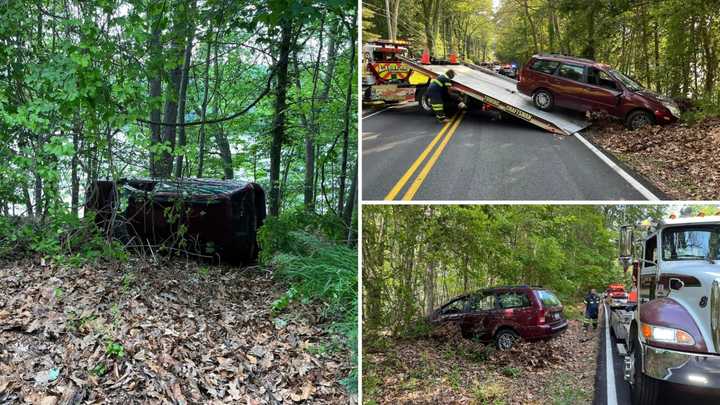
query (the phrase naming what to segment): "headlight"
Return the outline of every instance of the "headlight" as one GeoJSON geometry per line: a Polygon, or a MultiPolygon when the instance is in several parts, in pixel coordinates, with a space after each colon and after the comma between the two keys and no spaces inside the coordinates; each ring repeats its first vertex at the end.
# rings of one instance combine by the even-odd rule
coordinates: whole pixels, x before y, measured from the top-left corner
{"type": "Polygon", "coordinates": [[[663,106],[668,109],[671,113],[671,114],[677,118],[680,118],[680,111],[677,105],[673,102],[662,102],[663,106]]]}
{"type": "Polygon", "coordinates": [[[641,326],[642,333],[646,340],[661,343],[667,343],[691,346],[695,344],[694,338],[688,333],[682,330],[673,328],[651,325],[644,322],[641,326]]]}

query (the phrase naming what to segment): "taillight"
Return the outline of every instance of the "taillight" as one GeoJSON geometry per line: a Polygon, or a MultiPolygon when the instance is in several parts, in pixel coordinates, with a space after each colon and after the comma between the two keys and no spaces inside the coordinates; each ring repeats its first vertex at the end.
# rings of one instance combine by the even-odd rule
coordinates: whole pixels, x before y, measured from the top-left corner
{"type": "Polygon", "coordinates": [[[538,313],[538,318],[537,323],[540,324],[545,324],[546,320],[545,318],[546,314],[546,310],[545,309],[541,309],[538,313]]]}

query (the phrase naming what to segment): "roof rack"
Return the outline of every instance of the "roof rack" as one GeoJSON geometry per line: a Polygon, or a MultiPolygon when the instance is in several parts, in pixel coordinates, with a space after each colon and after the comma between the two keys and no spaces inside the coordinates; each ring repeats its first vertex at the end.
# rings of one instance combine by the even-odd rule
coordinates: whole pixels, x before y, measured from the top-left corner
{"type": "Polygon", "coordinates": [[[539,53],[541,54],[537,54],[537,56],[546,56],[564,58],[587,63],[598,63],[597,61],[585,58],[576,57],[576,56],[562,54],[556,53],[539,53]]]}

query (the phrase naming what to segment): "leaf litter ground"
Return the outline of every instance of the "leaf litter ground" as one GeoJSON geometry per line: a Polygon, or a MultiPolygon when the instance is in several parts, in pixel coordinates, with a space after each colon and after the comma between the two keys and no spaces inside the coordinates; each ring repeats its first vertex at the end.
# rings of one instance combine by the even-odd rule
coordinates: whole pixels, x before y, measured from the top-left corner
{"type": "Polygon", "coordinates": [[[568,329],[560,336],[548,341],[520,343],[509,351],[496,351],[492,345],[462,338],[455,328],[442,328],[427,338],[407,340],[387,340],[385,347],[365,348],[363,378],[364,399],[383,404],[502,404],[591,403],[593,399],[598,340],[596,331],[584,331],[579,320],[571,320],[568,329]]]}
{"type": "Polygon", "coordinates": [[[672,199],[685,200],[720,200],[720,118],[708,118],[692,125],[678,123],[665,126],[651,126],[633,131],[627,130],[618,123],[602,120],[597,123],[592,140],[651,181],[672,199]]]}
{"type": "Polygon", "coordinates": [[[350,355],[340,337],[329,333],[321,305],[296,304],[277,317],[271,316],[271,304],[285,291],[264,268],[201,267],[198,263],[174,261],[154,266],[141,261],[132,261],[126,265],[85,266],[80,268],[43,266],[25,261],[0,263],[0,403],[68,404],[81,403],[234,403],[253,404],[307,402],[320,403],[340,403],[357,402],[339,382],[351,371],[350,355]]]}

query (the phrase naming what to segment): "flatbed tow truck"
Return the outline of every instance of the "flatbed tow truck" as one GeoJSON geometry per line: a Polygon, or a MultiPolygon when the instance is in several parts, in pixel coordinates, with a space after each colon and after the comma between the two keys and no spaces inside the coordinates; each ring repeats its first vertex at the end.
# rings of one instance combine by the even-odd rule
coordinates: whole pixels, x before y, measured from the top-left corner
{"type": "MultiPolygon", "coordinates": [[[[531,99],[517,92],[517,81],[488,69],[471,63],[453,64],[430,64],[400,56],[399,59],[414,70],[432,79],[445,72],[449,69],[453,69],[456,74],[452,81],[453,88],[465,97],[466,104],[472,107],[470,100],[476,100],[485,110],[489,106],[510,115],[521,119],[550,132],[565,135],[575,134],[590,125],[590,123],[559,111],[547,112],[540,110],[534,106],[531,99]]],[[[417,86],[415,93],[415,99],[425,111],[432,112],[426,93],[427,84],[417,86]]]]}
{"type": "Polygon", "coordinates": [[[720,397],[720,216],[681,218],[672,217],[654,224],[645,224],[645,233],[637,242],[633,238],[633,226],[622,226],[619,239],[620,260],[626,270],[633,266],[633,291],[627,305],[610,311],[610,326],[617,343],[618,353],[624,357],[624,380],[630,384],[633,405],[657,404],[662,386],[671,388],[676,385],[696,388],[720,397]]]}

